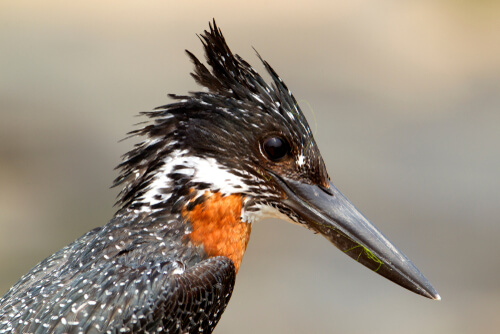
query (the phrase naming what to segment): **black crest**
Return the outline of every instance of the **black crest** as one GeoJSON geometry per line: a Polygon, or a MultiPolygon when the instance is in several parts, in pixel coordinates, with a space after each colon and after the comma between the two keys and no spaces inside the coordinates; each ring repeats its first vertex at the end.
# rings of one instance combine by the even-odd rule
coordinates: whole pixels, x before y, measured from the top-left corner
{"type": "MultiPolygon", "coordinates": [[[[244,169],[247,175],[262,176],[262,171],[255,168],[256,162],[254,158],[257,154],[252,144],[259,132],[280,133],[296,141],[292,147],[297,155],[306,149],[305,154],[318,162],[313,166],[306,165],[304,171],[296,175],[318,174],[318,178],[324,179],[326,172],[308,124],[293,95],[271,66],[257,54],[272,79],[272,85],[267,84],[254,68],[238,55],[231,52],[221,32],[214,20],[210,27],[210,31],[204,31],[200,38],[203,44],[209,69],[190,52],[186,51],[194,64],[193,79],[209,91],[201,92],[193,92],[188,95],[169,95],[176,102],[156,108],[154,111],[141,113],[152,119],[150,123],[142,128],[131,132],[131,136],[141,136],[145,139],[124,156],[123,162],[117,167],[121,170],[121,175],[114,181],[114,186],[123,185],[118,202],[122,207],[138,201],[148,190],[154,175],[164,163],[163,159],[175,151],[188,150],[195,156],[212,157],[228,164],[234,163],[234,156],[239,157],[240,166],[233,166],[239,170],[244,169]],[[221,148],[221,143],[227,146],[221,148]]],[[[164,191],[188,191],[182,180],[176,184],[177,188],[164,191]]]]}

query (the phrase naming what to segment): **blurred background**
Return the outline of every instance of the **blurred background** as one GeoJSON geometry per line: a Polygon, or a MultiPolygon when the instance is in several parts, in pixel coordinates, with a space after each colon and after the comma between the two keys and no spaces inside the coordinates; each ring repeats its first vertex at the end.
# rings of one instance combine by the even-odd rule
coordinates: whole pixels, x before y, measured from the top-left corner
{"type": "Polygon", "coordinates": [[[352,261],[319,236],[297,226],[269,219],[254,225],[252,237],[237,280],[236,290],[215,333],[493,333],[500,325],[500,257],[497,250],[500,233],[500,1],[433,0],[421,1],[332,1],[209,1],[98,1],[72,2],[49,0],[43,2],[3,0],[0,7],[0,296],[35,264],[94,227],[105,224],[115,212],[113,206],[118,189],[108,189],[117,174],[113,169],[135,141],[117,142],[141,120],[134,115],[169,102],[167,93],[183,93],[199,89],[188,74],[192,67],[183,50],[187,48],[202,58],[201,45],[196,35],[208,28],[208,21],[215,17],[231,48],[263,72],[252,46],[277,70],[302,105],[336,186],[412,260],[436,287],[444,300],[438,303],[406,291],[352,261]]]}

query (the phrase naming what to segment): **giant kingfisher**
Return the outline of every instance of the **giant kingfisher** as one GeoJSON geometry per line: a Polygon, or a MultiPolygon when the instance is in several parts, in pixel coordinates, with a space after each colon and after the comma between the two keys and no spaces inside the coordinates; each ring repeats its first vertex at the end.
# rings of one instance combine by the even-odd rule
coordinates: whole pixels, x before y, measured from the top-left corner
{"type": "Polygon", "coordinates": [[[270,65],[258,55],[273,82],[269,84],[243,59],[230,51],[220,30],[214,21],[201,37],[209,69],[187,50],[195,68],[192,76],[205,90],[184,95],[170,95],[174,102],[144,113],[150,121],[130,134],[142,140],[126,155],[119,166],[120,174],[113,184],[122,187],[117,204],[120,208],[106,225],[92,230],[38,264],[18,281],[0,300],[0,333],[212,333],[229,301],[250,235],[252,223],[273,216],[305,227],[322,235],[342,251],[371,270],[416,293],[432,299],[440,299],[438,293],[410,260],[361,214],[331,182],[310,128],[294,96],[270,65]]]}

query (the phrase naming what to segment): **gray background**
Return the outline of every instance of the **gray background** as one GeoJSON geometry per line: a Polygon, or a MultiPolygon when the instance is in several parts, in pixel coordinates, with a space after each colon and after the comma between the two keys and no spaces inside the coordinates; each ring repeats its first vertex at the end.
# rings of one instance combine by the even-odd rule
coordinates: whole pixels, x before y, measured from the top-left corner
{"type": "Polygon", "coordinates": [[[188,74],[192,67],[183,49],[202,55],[196,34],[207,28],[209,20],[215,16],[231,48],[263,72],[251,46],[274,66],[295,94],[307,116],[335,184],[423,271],[444,298],[439,303],[414,295],[368,271],[307,230],[278,221],[268,220],[254,224],[252,237],[237,280],[235,292],[216,333],[492,333],[500,326],[500,262],[498,254],[500,187],[500,5],[498,1],[289,1],[156,1],[80,1],[4,1],[0,2],[0,291],[5,291],[36,263],[92,228],[106,223],[112,215],[117,189],[109,190],[121,154],[130,149],[134,141],[117,142],[141,120],[133,115],[168,102],[167,93],[182,93],[198,89],[188,74]]]}

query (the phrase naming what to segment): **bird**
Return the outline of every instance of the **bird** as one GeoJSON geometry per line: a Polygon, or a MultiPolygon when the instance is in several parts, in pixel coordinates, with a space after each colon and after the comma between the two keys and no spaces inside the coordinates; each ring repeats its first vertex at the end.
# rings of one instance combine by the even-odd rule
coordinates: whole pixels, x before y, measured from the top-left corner
{"type": "Polygon", "coordinates": [[[112,185],[121,188],[117,202],[117,211],[108,223],[90,231],[41,262],[21,278],[0,300],[0,333],[212,333],[230,299],[250,236],[252,224],[266,218],[277,218],[302,226],[324,237],[344,253],[373,271],[411,291],[431,299],[440,300],[439,294],[411,261],[388,240],[332,183],[310,127],[294,96],[272,67],[256,52],[270,78],[268,82],[245,60],[231,51],[214,19],[199,37],[205,51],[206,65],[186,49],[194,68],[191,76],[204,89],[182,95],[169,94],[173,102],[142,113],[146,121],[128,135],[140,139],[117,167],[119,174],[112,185]]]}

